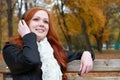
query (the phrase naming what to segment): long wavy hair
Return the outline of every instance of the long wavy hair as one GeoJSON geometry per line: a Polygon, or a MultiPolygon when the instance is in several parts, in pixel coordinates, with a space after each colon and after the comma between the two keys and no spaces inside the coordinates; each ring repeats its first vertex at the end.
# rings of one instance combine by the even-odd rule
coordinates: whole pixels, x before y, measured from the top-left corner
{"type": "MultiPolygon", "coordinates": [[[[57,61],[61,68],[62,74],[63,72],[62,80],[67,80],[67,78],[66,73],[65,75],[67,65],[66,58],[66,54],[64,52],[59,40],[53,28],[53,25],[50,13],[45,9],[43,8],[37,7],[33,7],[35,8],[32,8],[25,12],[24,17],[24,19],[28,26],[30,22],[30,21],[36,12],[40,10],[44,10],[46,13],[47,11],[47,13],[49,17],[49,30],[47,35],[48,41],[49,41],[51,45],[54,50],[54,56],[57,60],[57,61]]],[[[21,46],[21,50],[22,49],[24,44],[23,43],[22,39],[20,35],[18,35],[18,36],[10,38],[9,41],[9,42],[13,42],[13,43],[18,45],[21,46]]]]}

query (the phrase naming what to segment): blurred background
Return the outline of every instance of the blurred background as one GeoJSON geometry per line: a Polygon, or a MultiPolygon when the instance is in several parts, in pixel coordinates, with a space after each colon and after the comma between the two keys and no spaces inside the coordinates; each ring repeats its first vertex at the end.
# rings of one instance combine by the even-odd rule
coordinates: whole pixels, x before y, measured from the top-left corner
{"type": "Polygon", "coordinates": [[[105,52],[110,53],[112,50],[112,53],[115,53],[117,50],[117,53],[119,53],[120,47],[120,0],[0,0],[0,50],[2,54],[2,49],[5,43],[8,39],[10,37],[14,36],[18,34],[17,32],[18,22],[21,18],[25,11],[32,7],[43,7],[47,9],[51,13],[54,25],[55,30],[62,44],[64,49],[75,51],[86,50],[91,50],[97,53],[103,53],[105,52]]]}

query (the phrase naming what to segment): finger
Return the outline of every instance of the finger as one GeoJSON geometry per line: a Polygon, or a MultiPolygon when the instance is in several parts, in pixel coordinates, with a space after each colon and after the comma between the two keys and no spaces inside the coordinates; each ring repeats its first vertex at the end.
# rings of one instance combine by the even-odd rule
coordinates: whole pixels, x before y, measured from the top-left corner
{"type": "Polygon", "coordinates": [[[81,61],[80,66],[80,68],[78,72],[78,75],[81,76],[82,69],[83,67],[83,63],[81,61]]]}
{"type": "Polygon", "coordinates": [[[85,73],[88,73],[90,71],[90,67],[86,67],[85,73]]]}
{"type": "Polygon", "coordinates": [[[23,19],[22,21],[23,25],[27,25],[25,21],[23,19]]]}
{"type": "Polygon", "coordinates": [[[88,65],[87,66],[86,73],[92,70],[93,68],[93,61],[92,60],[88,60],[90,61],[88,65]]]}
{"type": "Polygon", "coordinates": [[[80,70],[79,71],[83,70],[82,69],[82,67],[83,65],[81,61],[80,66],[80,70]]]}
{"type": "Polygon", "coordinates": [[[81,77],[86,71],[87,67],[84,65],[83,66],[83,67],[81,71],[81,77]]]}
{"type": "Polygon", "coordinates": [[[81,71],[78,71],[78,75],[81,76],[81,71]]]}
{"type": "Polygon", "coordinates": [[[81,76],[82,67],[82,63],[80,63],[80,68],[78,72],[78,75],[81,76]]]}
{"type": "Polygon", "coordinates": [[[92,65],[90,66],[88,66],[86,70],[86,74],[87,73],[92,70],[92,65]]]}
{"type": "Polygon", "coordinates": [[[22,25],[21,19],[18,24],[18,27],[22,27],[23,23],[22,25]]]}

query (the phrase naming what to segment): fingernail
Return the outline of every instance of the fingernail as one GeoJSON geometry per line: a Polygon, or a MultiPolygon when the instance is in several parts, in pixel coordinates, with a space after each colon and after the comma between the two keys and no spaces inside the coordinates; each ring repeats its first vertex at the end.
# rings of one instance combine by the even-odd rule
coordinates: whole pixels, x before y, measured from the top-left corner
{"type": "Polygon", "coordinates": [[[81,75],[81,71],[78,71],[78,75],[80,76],[81,75]]]}
{"type": "Polygon", "coordinates": [[[21,20],[22,25],[23,23],[23,21],[21,20]]]}

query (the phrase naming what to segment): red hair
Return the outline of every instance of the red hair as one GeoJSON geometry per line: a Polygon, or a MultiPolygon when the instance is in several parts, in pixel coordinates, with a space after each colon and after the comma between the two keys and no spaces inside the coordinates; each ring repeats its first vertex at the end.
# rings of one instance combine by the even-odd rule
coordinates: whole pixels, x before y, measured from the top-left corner
{"type": "MultiPolygon", "coordinates": [[[[44,10],[46,13],[47,11],[47,13],[49,17],[49,30],[47,35],[48,41],[49,41],[51,45],[54,50],[54,56],[57,60],[58,64],[62,67],[61,68],[63,75],[63,79],[61,80],[67,80],[67,76],[65,74],[67,65],[66,58],[66,54],[64,52],[62,47],[56,34],[53,28],[53,25],[51,17],[49,13],[46,9],[37,7],[36,7],[29,9],[26,13],[25,12],[24,19],[27,24],[27,26],[30,22],[30,21],[36,12],[40,10],[44,10]]],[[[19,36],[16,37],[13,37],[9,39],[9,41],[14,43],[20,46],[21,46],[21,50],[23,46],[23,42],[21,37],[19,36]]]]}

